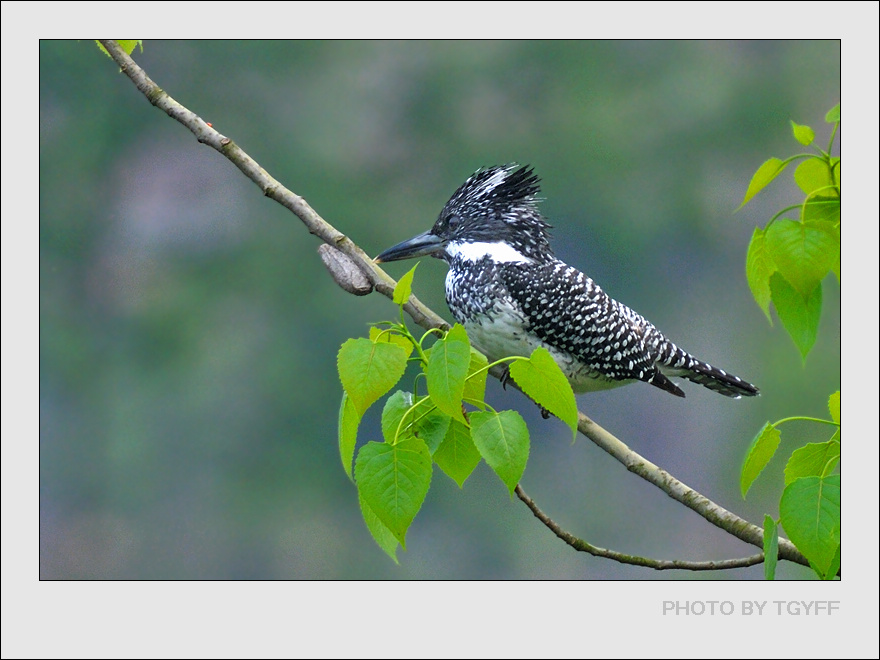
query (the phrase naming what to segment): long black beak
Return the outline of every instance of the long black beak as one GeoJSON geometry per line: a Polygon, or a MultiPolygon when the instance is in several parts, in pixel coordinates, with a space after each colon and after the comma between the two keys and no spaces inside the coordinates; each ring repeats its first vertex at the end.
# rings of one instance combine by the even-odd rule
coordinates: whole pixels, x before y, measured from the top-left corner
{"type": "Polygon", "coordinates": [[[423,256],[438,256],[443,250],[445,246],[445,242],[438,236],[429,231],[402,242],[384,251],[374,259],[375,263],[381,263],[423,256]]]}

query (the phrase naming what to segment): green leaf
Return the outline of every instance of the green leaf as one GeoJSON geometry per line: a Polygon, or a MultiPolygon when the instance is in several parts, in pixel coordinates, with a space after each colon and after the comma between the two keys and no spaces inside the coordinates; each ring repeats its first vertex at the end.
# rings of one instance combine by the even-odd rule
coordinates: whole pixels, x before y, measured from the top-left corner
{"type": "Polygon", "coordinates": [[[754,438],[741,471],[741,478],[740,483],[742,495],[744,499],[748,491],[755,480],[770,461],[779,446],[781,435],[778,429],[772,424],[768,422],[754,438]]]}
{"type": "Polygon", "coordinates": [[[795,139],[803,145],[806,146],[810,145],[813,141],[815,137],[815,133],[811,127],[804,125],[800,125],[790,120],[792,129],[795,139]]]}
{"type": "Polygon", "coordinates": [[[430,486],[432,460],[425,442],[417,438],[409,438],[392,445],[384,443],[371,442],[362,447],[355,462],[355,476],[359,493],[385,527],[389,530],[405,549],[405,538],[407,530],[422,504],[430,486]]]}
{"type": "Polygon", "coordinates": [[[393,559],[396,564],[400,564],[395,552],[400,544],[394,535],[382,522],[359,493],[359,502],[362,514],[367,527],[376,542],[380,547],[384,551],[393,559]]]}
{"type": "Polygon", "coordinates": [[[393,302],[399,305],[403,305],[407,303],[411,295],[412,287],[412,283],[415,271],[419,263],[416,263],[409,271],[400,278],[395,287],[393,294],[393,302]]]}
{"type": "Polygon", "coordinates": [[[520,415],[516,411],[507,410],[499,413],[493,412],[470,412],[471,436],[475,445],[486,462],[495,472],[510,491],[511,496],[525,469],[529,451],[529,439],[527,426],[520,415]]]}
{"type": "Polygon", "coordinates": [[[143,52],[143,40],[118,40],[119,45],[121,46],[126,53],[130,55],[134,51],[135,47],[140,47],[140,52],[143,52]]]}
{"type": "Polygon", "coordinates": [[[382,417],[382,428],[385,441],[389,443],[395,443],[395,435],[400,428],[399,440],[414,436],[423,439],[432,455],[446,435],[451,417],[434,408],[431,398],[424,397],[419,400],[417,405],[413,408],[413,397],[411,393],[398,391],[387,400],[382,417]],[[406,414],[407,416],[401,428],[400,423],[406,414]]]}
{"type": "Polygon", "coordinates": [[[766,229],[766,250],[784,278],[804,296],[808,296],[829,272],[837,260],[840,242],[838,232],[827,223],[805,223],[781,218],[766,229]]]}
{"type": "MultiPolygon", "coordinates": [[[[118,44],[126,54],[130,55],[134,51],[135,47],[140,46],[140,51],[143,52],[143,40],[116,40],[118,44]]],[[[109,57],[111,57],[109,53],[99,41],[95,40],[98,47],[103,52],[109,57]]]]}
{"type": "Polygon", "coordinates": [[[826,477],[806,477],[795,480],[785,488],[780,503],[780,520],[789,538],[806,557],[822,579],[833,577],[836,557],[839,551],[841,533],[840,512],[840,475],[831,475],[826,477]]]}
{"type": "Polygon", "coordinates": [[[749,185],[743,200],[739,208],[742,208],[753,197],[771,182],[775,178],[781,173],[787,164],[778,158],[772,157],[763,163],[754,174],[749,185]]]}
{"type": "Polygon", "coordinates": [[[839,389],[829,397],[828,406],[831,417],[834,422],[838,424],[841,424],[840,409],[840,405],[841,397],[839,389]]]}
{"type": "Polygon", "coordinates": [[[477,350],[472,348],[471,351],[468,373],[463,392],[463,399],[468,400],[484,401],[485,391],[488,372],[485,368],[488,364],[487,358],[477,350]]]}
{"type": "Polygon", "coordinates": [[[465,329],[460,324],[455,324],[443,339],[437,341],[431,349],[426,370],[428,391],[435,405],[446,414],[461,421],[465,421],[461,407],[465,383],[471,359],[471,348],[465,329]]]}
{"type": "Polygon", "coordinates": [[[793,287],[788,282],[780,273],[773,273],[770,282],[772,299],[781,322],[799,350],[804,361],[816,340],[821,312],[822,302],[822,292],[821,285],[817,285],[809,296],[804,296],[793,287]]]}
{"type": "Polygon", "coordinates": [[[481,456],[472,439],[470,429],[464,424],[456,420],[452,419],[442,443],[432,457],[442,471],[455,481],[461,488],[466,480],[480,462],[481,456]]]}
{"type": "Polygon", "coordinates": [[[385,330],[372,326],[369,331],[369,337],[371,341],[378,343],[389,343],[397,345],[404,349],[408,359],[414,349],[413,342],[407,337],[394,330],[385,330]]]}
{"type": "Polygon", "coordinates": [[[339,411],[338,430],[338,439],[340,455],[344,469],[349,479],[352,479],[352,466],[357,437],[358,426],[361,418],[351,400],[344,391],[339,411]]]}
{"type": "Polygon", "coordinates": [[[795,450],[787,462],[784,475],[786,487],[800,477],[823,476],[829,473],[840,460],[840,443],[833,440],[821,443],[809,443],[795,450]]]}
{"type": "Polygon", "coordinates": [[[835,123],[840,121],[840,103],[839,103],[826,113],[825,118],[826,123],[835,123]]]}
{"type": "Polygon", "coordinates": [[[407,364],[407,353],[401,346],[390,343],[375,343],[366,338],[348,339],[342,344],[336,360],[341,383],[353,402],[358,413],[362,416],[372,404],[391,389],[403,375],[407,364]]]}
{"type": "Polygon", "coordinates": [[[386,443],[394,444],[399,427],[401,430],[401,438],[413,435],[408,427],[412,420],[411,417],[402,429],[400,423],[404,416],[409,410],[414,402],[411,393],[398,390],[388,398],[382,412],[381,422],[382,432],[386,443]]]}
{"type": "Polygon", "coordinates": [[[840,569],[840,544],[838,544],[835,554],[832,560],[831,566],[824,577],[825,580],[834,580],[837,578],[837,574],[840,569]]]}
{"type": "Polygon", "coordinates": [[[772,319],[769,309],[771,298],[769,282],[770,276],[778,269],[766,249],[765,231],[756,226],[748,250],[746,262],[746,272],[748,284],[758,305],[763,310],[772,326],[772,319]]]}
{"type": "Polygon", "coordinates": [[[436,452],[438,448],[445,438],[451,422],[452,418],[448,415],[436,409],[422,415],[422,414],[429,404],[425,403],[425,408],[420,407],[416,414],[417,419],[412,427],[415,435],[423,440],[432,455],[436,452]]]}
{"type": "Polygon", "coordinates": [[[822,223],[825,223],[824,230],[828,232],[838,231],[837,241],[839,245],[840,203],[840,199],[836,197],[832,197],[834,198],[817,196],[810,199],[803,207],[802,220],[804,224],[819,227],[823,227],[822,223]]]}
{"type": "Polygon", "coordinates": [[[770,515],[765,515],[764,520],[763,551],[764,549],[764,574],[766,580],[774,580],[776,568],[778,560],[778,529],[775,521],[770,515]]]}
{"type": "Polygon", "coordinates": [[[794,179],[797,184],[806,195],[811,195],[819,191],[823,196],[830,197],[836,196],[832,174],[828,164],[823,160],[817,157],[811,157],[801,162],[795,170],[794,179]]]}
{"type": "Polygon", "coordinates": [[[527,360],[517,360],[512,362],[509,368],[511,377],[522,388],[523,392],[541,406],[556,416],[572,429],[574,439],[576,438],[578,421],[578,410],[573,391],[568,380],[547,349],[538,346],[527,360]]]}

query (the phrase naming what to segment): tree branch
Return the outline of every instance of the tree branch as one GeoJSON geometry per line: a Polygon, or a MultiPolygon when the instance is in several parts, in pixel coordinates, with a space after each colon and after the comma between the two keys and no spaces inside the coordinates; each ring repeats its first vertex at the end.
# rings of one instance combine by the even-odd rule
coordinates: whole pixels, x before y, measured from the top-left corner
{"type": "MultiPolygon", "coordinates": [[[[200,142],[214,148],[232,162],[269,197],[288,209],[302,221],[308,231],[348,258],[347,268],[356,268],[376,291],[391,299],[396,281],[386,273],[354,242],[319,216],[304,199],[284,187],[230,139],[221,134],[198,116],[172,98],[150,79],[147,75],[114,40],[99,40],[108,53],[150,102],[189,129],[200,142]]],[[[642,477],[713,524],[748,543],[763,548],[763,530],[719,506],[635,452],[610,433],[580,412],[577,430],[624,465],[630,471],[642,477]]],[[[528,499],[519,487],[517,493],[541,521],[570,545],[589,552],[588,547],[604,556],[620,560],[631,556],[597,548],[561,530],[528,499]]],[[[416,324],[426,329],[448,328],[449,324],[412,295],[404,308],[416,324]]],[[[730,560],[726,562],[668,562],[640,558],[629,562],[656,568],[686,568],[685,563],[700,567],[692,570],[707,570],[706,566],[713,564],[713,568],[729,568],[735,566],[729,562],[744,562],[737,566],[751,565],[760,561],[757,556],[740,560],[730,560]]],[[[809,562],[789,540],[779,538],[779,557],[809,567],[809,562]]],[[[338,283],[345,275],[346,267],[331,272],[338,283]]],[[[491,372],[496,378],[501,376],[501,368],[491,372]]]]}
{"type": "Polygon", "coordinates": [[[764,562],[764,554],[760,553],[742,558],[717,561],[708,561],[702,562],[678,560],[661,560],[631,555],[595,546],[565,531],[539,508],[532,499],[527,496],[520,485],[516,485],[515,492],[520,500],[524,502],[538,519],[562,540],[576,550],[589,553],[594,556],[611,559],[622,563],[653,568],[657,570],[680,569],[696,571],[718,570],[747,567],[764,562]]]}

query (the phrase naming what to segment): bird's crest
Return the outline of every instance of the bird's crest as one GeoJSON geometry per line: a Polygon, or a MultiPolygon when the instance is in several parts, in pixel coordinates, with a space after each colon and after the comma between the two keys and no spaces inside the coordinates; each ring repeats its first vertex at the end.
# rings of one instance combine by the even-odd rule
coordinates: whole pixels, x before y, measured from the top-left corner
{"type": "Polygon", "coordinates": [[[479,169],[464,182],[452,196],[446,206],[450,210],[454,209],[459,213],[470,216],[487,215],[506,218],[511,212],[526,210],[536,211],[537,194],[540,190],[538,177],[530,166],[523,166],[514,163],[505,165],[488,167],[479,169]]]}

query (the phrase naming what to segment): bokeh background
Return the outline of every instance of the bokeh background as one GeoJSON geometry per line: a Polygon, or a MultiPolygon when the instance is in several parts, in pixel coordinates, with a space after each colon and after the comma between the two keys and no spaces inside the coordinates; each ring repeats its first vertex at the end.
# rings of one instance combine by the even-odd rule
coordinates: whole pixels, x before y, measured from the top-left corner
{"type": "MultiPolygon", "coordinates": [[[[252,579],[759,579],[762,567],[719,573],[655,572],[578,554],[551,535],[483,464],[460,489],[438,469],[397,566],[374,544],[360,517],[355,488],[343,473],[337,450],[336,423],[341,390],[334,367],[338,346],[397,311],[384,296],[352,297],[334,286],[316,255],[317,242],[294,216],[267,199],[228,162],[147,102],[113,63],[88,40],[40,43],[40,576],[45,579],[239,578],[252,579]]],[[[695,355],[758,384],[763,396],[736,402],[686,382],[684,400],[642,384],[579,397],[580,408],[639,452],[710,498],[756,523],[777,510],[785,456],[804,439],[825,440],[826,431],[805,424],[785,426],[781,451],[743,502],[737,476],[749,443],[764,422],[796,414],[827,417],[826,398],[840,386],[840,307],[837,281],[826,281],[820,338],[805,365],[778,321],[772,328],[749,294],[743,267],[750,233],[799,194],[787,173],[739,213],[734,213],[759,163],[798,152],[788,119],[814,126],[821,144],[828,142],[824,113],[841,99],[839,41],[681,42],[148,41],[135,58],[163,89],[238,143],[266,169],[371,254],[428,228],[454,189],[479,166],[516,161],[533,165],[543,181],[543,211],[553,225],[556,251],[695,355]]],[[[750,555],[757,550],[732,538],[633,475],[582,437],[576,443],[558,420],[542,420],[534,406],[490,380],[490,403],[521,410],[532,431],[532,450],[522,485],[546,512],[570,531],[600,546],[659,558],[707,560],[750,555]]],[[[416,294],[445,317],[443,262],[426,259],[417,273],[416,294]]],[[[378,405],[362,424],[363,440],[379,438],[378,405]]],[[[778,577],[809,578],[811,571],[785,563],[778,577]]],[[[413,265],[402,262],[386,268],[396,278],[413,265]]]]}

